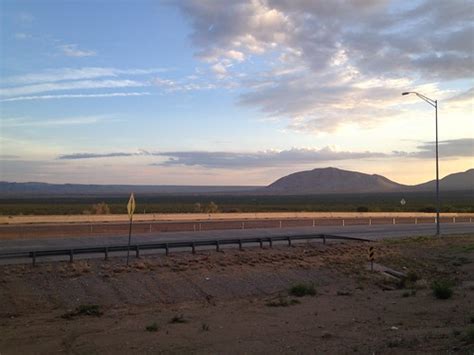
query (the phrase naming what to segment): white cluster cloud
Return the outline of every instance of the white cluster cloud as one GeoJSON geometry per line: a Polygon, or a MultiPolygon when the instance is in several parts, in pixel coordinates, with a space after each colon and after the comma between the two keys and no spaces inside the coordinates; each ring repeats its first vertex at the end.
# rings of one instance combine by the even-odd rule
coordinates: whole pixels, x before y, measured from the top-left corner
{"type": "Polygon", "coordinates": [[[71,57],[84,57],[95,56],[97,52],[90,50],[80,50],[76,44],[64,44],[66,45],[61,45],[59,48],[62,52],[65,55],[71,57]]]}
{"type": "Polygon", "coordinates": [[[429,96],[442,97],[448,95],[440,89],[440,84],[462,79],[471,79],[473,75],[474,49],[473,35],[474,3],[461,0],[423,0],[412,3],[384,0],[339,0],[327,1],[305,0],[241,0],[229,2],[192,0],[175,2],[192,25],[191,39],[197,50],[197,57],[209,63],[218,78],[227,77],[237,70],[239,63],[251,63],[253,58],[261,56],[267,63],[251,74],[252,79],[242,81],[244,92],[238,102],[258,108],[270,116],[291,118],[293,129],[309,131],[331,131],[345,124],[370,124],[375,121],[400,114],[400,92],[428,85],[432,89],[425,93],[429,96]]]}

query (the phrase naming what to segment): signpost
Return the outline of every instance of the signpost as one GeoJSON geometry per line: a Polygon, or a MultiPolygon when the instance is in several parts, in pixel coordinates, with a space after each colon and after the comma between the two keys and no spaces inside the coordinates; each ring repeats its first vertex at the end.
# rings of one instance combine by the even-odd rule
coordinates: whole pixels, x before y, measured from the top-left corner
{"type": "Polygon", "coordinates": [[[132,226],[133,216],[135,209],[136,205],[133,192],[132,192],[127,205],[127,210],[129,217],[130,222],[129,229],[129,235],[127,253],[127,267],[129,264],[129,258],[130,250],[131,238],[132,226]]]}
{"type": "Polygon", "coordinates": [[[374,247],[372,246],[371,245],[368,249],[368,259],[371,263],[371,271],[373,272],[374,255],[374,247]]]}

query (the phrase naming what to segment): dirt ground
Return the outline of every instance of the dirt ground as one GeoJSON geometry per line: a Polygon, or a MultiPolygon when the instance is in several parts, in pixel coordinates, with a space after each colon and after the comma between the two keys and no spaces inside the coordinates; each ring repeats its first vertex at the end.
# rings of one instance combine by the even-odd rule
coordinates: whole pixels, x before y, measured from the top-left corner
{"type": "Polygon", "coordinates": [[[141,354],[145,353],[248,354],[301,353],[352,354],[451,353],[474,354],[474,235],[457,236],[413,238],[370,243],[375,249],[376,269],[381,265],[406,274],[406,278],[395,278],[367,268],[367,243],[351,242],[322,245],[318,243],[298,244],[291,247],[281,246],[270,249],[249,248],[244,250],[201,251],[196,254],[176,253],[169,256],[149,256],[134,260],[129,268],[125,267],[123,259],[41,263],[34,267],[30,265],[0,266],[0,354],[141,354]],[[449,299],[436,299],[431,288],[432,282],[441,280],[449,281],[453,292],[449,299]],[[291,294],[290,287],[303,283],[308,290],[313,286],[317,294],[298,297],[291,294]]]}

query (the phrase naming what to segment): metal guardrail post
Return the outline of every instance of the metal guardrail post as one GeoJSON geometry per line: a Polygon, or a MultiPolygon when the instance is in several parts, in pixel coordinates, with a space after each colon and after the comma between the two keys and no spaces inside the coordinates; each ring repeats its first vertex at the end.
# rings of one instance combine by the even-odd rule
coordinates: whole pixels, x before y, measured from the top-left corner
{"type": "Polygon", "coordinates": [[[69,252],[69,262],[72,263],[73,261],[74,250],[72,248],[69,252]]]}
{"type": "Polygon", "coordinates": [[[216,252],[219,252],[220,251],[220,247],[218,239],[216,242],[216,252]]]}
{"type": "Polygon", "coordinates": [[[108,260],[108,247],[105,247],[104,250],[104,260],[108,260]]]}
{"type": "Polygon", "coordinates": [[[288,242],[288,246],[292,246],[292,244],[291,237],[287,237],[288,242]]]}
{"type": "Polygon", "coordinates": [[[36,252],[32,252],[32,266],[36,266],[36,252]]]}
{"type": "Polygon", "coordinates": [[[323,244],[326,244],[326,236],[325,235],[321,236],[323,237],[323,244]]]}
{"type": "Polygon", "coordinates": [[[168,244],[165,244],[165,253],[167,257],[169,254],[169,248],[168,244]]]}
{"type": "Polygon", "coordinates": [[[136,258],[140,258],[140,251],[138,243],[136,246],[136,258]]]}
{"type": "Polygon", "coordinates": [[[239,250],[242,251],[243,250],[242,245],[242,241],[240,238],[238,242],[239,244],[239,250]]]}
{"type": "Polygon", "coordinates": [[[195,254],[195,244],[193,241],[192,246],[192,254],[195,254]]]}
{"type": "Polygon", "coordinates": [[[273,241],[271,237],[269,237],[269,247],[272,248],[273,246],[273,241]]]}

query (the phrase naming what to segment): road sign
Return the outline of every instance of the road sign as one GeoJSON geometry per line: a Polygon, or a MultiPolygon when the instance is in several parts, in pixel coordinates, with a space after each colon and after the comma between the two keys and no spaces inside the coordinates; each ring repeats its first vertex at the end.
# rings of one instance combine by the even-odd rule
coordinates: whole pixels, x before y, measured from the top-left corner
{"type": "Polygon", "coordinates": [[[127,207],[128,214],[130,219],[132,219],[135,209],[136,205],[134,197],[134,196],[133,192],[130,197],[128,202],[127,207]]]}
{"type": "Polygon", "coordinates": [[[374,259],[374,247],[372,246],[371,245],[368,249],[368,259],[369,261],[373,261],[374,259]]]}
{"type": "Polygon", "coordinates": [[[135,209],[136,205],[133,192],[131,195],[128,202],[127,207],[128,214],[130,219],[129,234],[128,244],[127,253],[127,266],[129,265],[129,261],[130,247],[131,242],[132,224],[133,216],[135,209]]]}
{"type": "Polygon", "coordinates": [[[373,265],[375,257],[374,248],[373,246],[369,246],[368,251],[368,260],[370,261],[371,265],[371,271],[373,271],[373,265]]]}
{"type": "Polygon", "coordinates": [[[400,203],[403,207],[406,203],[406,201],[403,197],[400,202],[400,203]]]}

